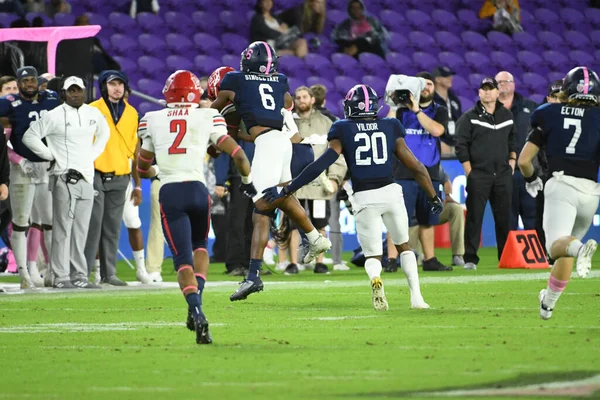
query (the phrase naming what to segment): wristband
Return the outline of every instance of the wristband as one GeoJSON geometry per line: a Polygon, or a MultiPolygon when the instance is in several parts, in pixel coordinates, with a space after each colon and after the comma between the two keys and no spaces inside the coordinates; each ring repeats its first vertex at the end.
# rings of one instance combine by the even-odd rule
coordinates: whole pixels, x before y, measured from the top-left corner
{"type": "Polygon", "coordinates": [[[509,160],[509,161],[512,160],[516,161],[518,160],[514,157],[510,157],[509,160]]]}
{"type": "Polygon", "coordinates": [[[151,167],[153,167],[155,172],[155,176],[158,176],[160,171],[159,167],[157,166],[159,165],[154,165],[151,167]]]}
{"type": "Polygon", "coordinates": [[[535,169],[533,173],[530,177],[525,177],[524,175],[524,179],[527,183],[531,183],[537,179],[538,177],[537,172],[536,174],[535,169]]]}
{"type": "Polygon", "coordinates": [[[418,111],[413,114],[416,116],[423,111],[419,109],[418,111]]]}
{"type": "Polygon", "coordinates": [[[243,184],[250,184],[252,182],[252,178],[250,173],[248,176],[241,176],[241,180],[243,184]]]}
{"type": "Polygon", "coordinates": [[[134,191],[137,190],[141,191],[142,190],[141,187],[137,186],[133,189],[134,191]]]}

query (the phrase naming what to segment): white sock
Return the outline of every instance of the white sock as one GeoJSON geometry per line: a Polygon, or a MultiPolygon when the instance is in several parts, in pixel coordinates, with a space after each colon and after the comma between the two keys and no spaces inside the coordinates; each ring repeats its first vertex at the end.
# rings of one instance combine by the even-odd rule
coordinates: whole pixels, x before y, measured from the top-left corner
{"type": "Polygon", "coordinates": [[[28,261],[28,270],[31,271],[33,269],[37,270],[37,261],[28,261]]]}
{"type": "Polygon", "coordinates": [[[567,249],[567,255],[571,257],[577,257],[580,249],[583,245],[583,244],[580,240],[576,239],[574,239],[568,244],[567,249]]]}
{"type": "Polygon", "coordinates": [[[99,259],[95,259],[95,269],[99,270],[100,266],[100,261],[99,259]]]}
{"type": "Polygon", "coordinates": [[[417,261],[414,252],[411,250],[405,251],[400,254],[401,266],[402,271],[406,275],[411,295],[411,298],[417,299],[422,298],[419,281],[417,261]]]}
{"type": "Polygon", "coordinates": [[[50,259],[51,255],[52,239],[52,231],[51,229],[47,229],[42,232],[42,234],[44,242],[48,255],[48,259],[50,259]]]}
{"type": "Polygon", "coordinates": [[[134,261],[135,259],[136,267],[139,269],[144,269],[145,267],[145,262],[144,251],[143,249],[138,251],[133,251],[134,261]]]}
{"type": "Polygon", "coordinates": [[[370,280],[380,277],[382,269],[382,265],[380,261],[378,259],[374,258],[370,258],[365,261],[365,263],[364,268],[368,275],[370,280]]]}
{"type": "Polygon", "coordinates": [[[310,243],[313,243],[319,238],[320,234],[317,229],[313,229],[313,231],[306,233],[306,235],[310,243]]]}
{"type": "Polygon", "coordinates": [[[12,249],[18,269],[20,275],[30,276],[27,269],[27,241],[26,236],[24,231],[13,231],[11,237],[11,243],[12,249]]]}

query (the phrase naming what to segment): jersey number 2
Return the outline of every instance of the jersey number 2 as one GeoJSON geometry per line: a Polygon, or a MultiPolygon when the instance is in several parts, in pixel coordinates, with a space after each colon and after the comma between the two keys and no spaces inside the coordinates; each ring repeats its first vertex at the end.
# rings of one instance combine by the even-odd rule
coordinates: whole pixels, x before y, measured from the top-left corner
{"type": "Polygon", "coordinates": [[[568,154],[575,154],[575,148],[578,141],[580,137],[582,131],[581,124],[581,120],[572,118],[565,118],[563,126],[564,129],[569,129],[569,127],[574,126],[575,130],[574,134],[569,144],[566,148],[565,152],[568,154]]]}
{"type": "Polygon", "coordinates": [[[361,166],[369,166],[373,163],[378,165],[386,163],[388,158],[387,141],[385,134],[382,132],[373,132],[370,137],[367,133],[361,132],[354,135],[354,142],[363,142],[365,143],[358,146],[355,153],[356,165],[361,166]],[[378,142],[380,142],[383,153],[379,154],[378,142]],[[368,154],[372,154],[372,157],[368,154]]]}
{"type": "Polygon", "coordinates": [[[170,123],[170,132],[177,135],[176,136],[171,146],[169,147],[168,154],[186,154],[187,150],[186,148],[179,147],[183,139],[187,132],[187,120],[172,120],[170,123]]]}

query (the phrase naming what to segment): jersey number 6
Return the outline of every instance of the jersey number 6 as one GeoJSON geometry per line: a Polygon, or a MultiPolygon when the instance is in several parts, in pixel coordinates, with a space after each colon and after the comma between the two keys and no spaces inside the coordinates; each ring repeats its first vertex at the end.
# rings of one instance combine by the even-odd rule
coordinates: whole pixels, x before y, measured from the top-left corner
{"type": "Polygon", "coordinates": [[[171,146],[169,147],[168,154],[186,154],[187,150],[186,148],[179,147],[183,139],[187,132],[187,120],[172,120],[170,123],[170,132],[176,134],[176,136],[171,146]]]}
{"type": "Polygon", "coordinates": [[[275,110],[275,100],[271,93],[273,93],[273,89],[270,84],[266,84],[262,83],[264,84],[260,84],[258,88],[261,99],[262,104],[265,109],[270,110],[275,110]]]}
{"type": "Polygon", "coordinates": [[[369,136],[367,133],[361,132],[354,135],[354,143],[363,142],[365,143],[357,146],[355,154],[356,165],[361,166],[369,166],[373,164],[381,165],[386,163],[388,158],[387,140],[385,134],[382,132],[374,132],[369,136]],[[380,142],[381,150],[381,155],[378,146],[378,142],[380,142]]]}

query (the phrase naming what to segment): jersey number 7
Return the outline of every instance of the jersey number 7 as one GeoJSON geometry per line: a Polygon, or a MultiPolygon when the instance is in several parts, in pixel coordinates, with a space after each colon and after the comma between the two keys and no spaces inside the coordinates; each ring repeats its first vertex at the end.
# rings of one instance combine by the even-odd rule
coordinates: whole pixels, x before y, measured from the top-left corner
{"type": "Polygon", "coordinates": [[[176,134],[176,136],[171,146],[169,147],[168,154],[186,154],[187,150],[186,148],[179,147],[181,143],[187,132],[187,120],[172,120],[170,123],[170,132],[176,134]]]}
{"type": "Polygon", "coordinates": [[[581,120],[572,118],[565,118],[564,121],[563,127],[565,130],[574,125],[575,129],[572,139],[567,147],[566,146],[565,152],[568,154],[575,154],[575,148],[578,141],[582,132],[581,124],[581,120]]]}

